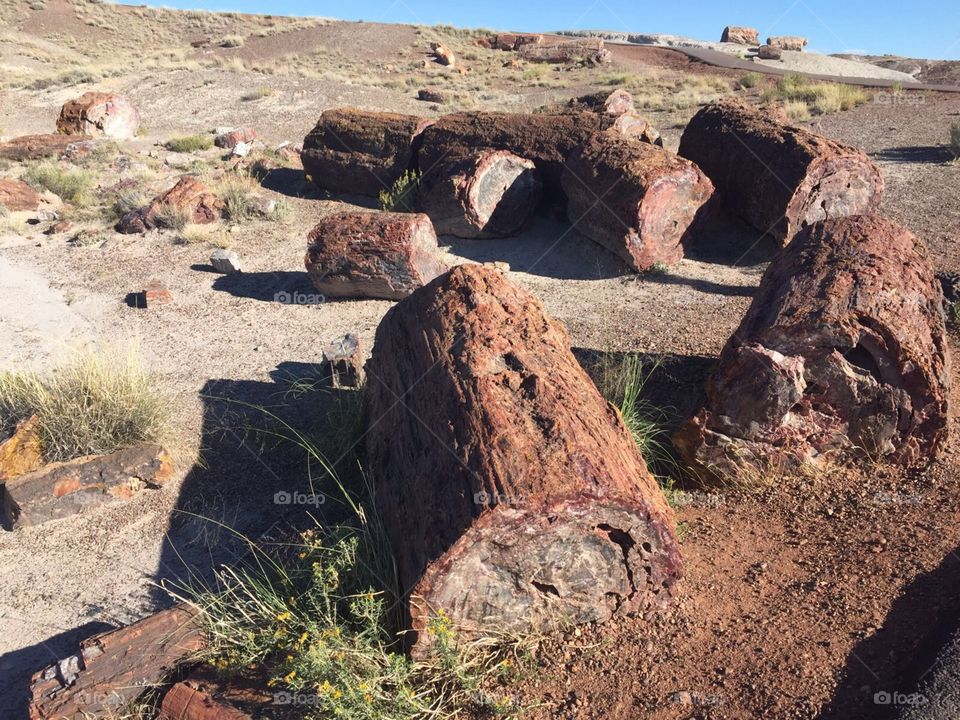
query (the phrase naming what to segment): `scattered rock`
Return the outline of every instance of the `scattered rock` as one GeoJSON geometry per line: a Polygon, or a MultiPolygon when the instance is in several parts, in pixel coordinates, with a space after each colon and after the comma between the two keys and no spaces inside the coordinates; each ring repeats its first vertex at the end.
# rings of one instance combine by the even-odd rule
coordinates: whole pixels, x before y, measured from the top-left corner
{"type": "Polygon", "coordinates": [[[722,32],[721,42],[725,42],[751,46],[755,46],[759,45],[759,33],[757,29],[747,27],[735,26],[726,26],[722,32]]]}
{"type": "Polygon", "coordinates": [[[446,270],[439,256],[436,234],[428,217],[422,214],[398,213],[343,212],[326,217],[308,235],[309,246],[305,259],[306,268],[315,287],[326,297],[359,297],[397,300],[402,299],[446,270]]]}
{"type": "Polygon", "coordinates": [[[69,233],[73,228],[73,224],[69,221],[61,220],[55,222],[49,226],[45,232],[46,235],[55,235],[69,233]]]}
{"type": "Polygon", "coordinates": [[[423,101],[436,103],[439,104],[444,104],[446,100],[444,95],[440,89],[430,87],[432,88],[423,88],[418,91],[418,99],[423,101]]]}
{"type": "Polygon", "coordinates": [[[442,43],[432,43],[431,46],[432,51],[435,58],[441,65],[452,67],[456,67],[456,58],[452,50],[442,43]]]}
{"type": "Polygon", "coordinates": [[[603,92],[572,98],[566,105],[572,110],[589,110],[595,112],[599,112],[617,117],[625,113],[632,113],[636,111],[632,96],[628,91],[619,88],[609,93],[603,92]]]}
{"type": "Polygon", "coordinates": [[[225,149],[230,150],[234,149],[239,143],[251,144],[257,137],[255,129],[251,127],[242,127],[219,132],[214,139],[215,146],[225,149]]]}
{"type": "Polygon", "coordinates": [[[41,196],[31,187],[20,180],[0,179],[0,205],[12,212],[32,212],[37,211],[41,203],[41,196]]]}
{"type": "Polygon", "coordinates": [[[363,384],[364,374],[364,360],[359,340],[355,334],[347,334],[342,338],[325,346],[322,351],[322,382],[336,388],[351,387],[358,387],[363,384]]]}
{"type": "Polygon", "coordinates": [[[243,142],[239,142],[231,149],[231,157],[246,157],[251,151],[253,147],[252,143],[243,142]]]}
{"type": "Polygon", "coordinates": [[[225,274],[232,274],[242,272],[240,257],[235,251],[223,249],[218,249],[213,251],[210,257],[210,263],[216,271],[225,274]]]}
{"type": "Polygon", "coordinates": [[[146,207],[129,213],[120,220],[116,228],[118,232],[128,234],[144,232],[149,229],[171,226],[174,219],[188,223],[203,224],[214,222],[222,216],[223,201],[210,191],[198,178],[191,176],[183,176],[174,187],[157,197],[146,207]]]}
{"type": "Polygon", "coordinates": [[[539,45],[543,43],[544,37],[540,34],[525,34],[501,33],[481,40],[477,43],[495,50],[514,51],[525,45],[539,45]]]}
{"type": "Polygon", "coordinates": [[[198,160],[197,156],[190,153],[170,152],[165,154],[163,161],[165,166],[179,170],[190,170],[198,160]]]}
{"type": "Polygon", "coordinates": [[[766,44],[759,46],[757,53],[757,57],[764,60],[780,60],[782,57],[782,49],[766,44]]]}
{"type": "Polygon", "coordinates": [[[136,307],[143,308],[147,308],[159,304],[167,304],[172,302],[172,296],[168,289],[158,280],[153,280],[148,283],[144,290],[139,293],[135,294],[135,301],[136,307]]]}
{"type": "Polygon", "coordinates": [[[774,260],[765,273],[748,312],[722,352],[719,364],[708,384],[706,405],[675,435],[674,442],[684,460],[706,477],[730,478],[748,468],[764,471],[850,458],[889,459],[908,464],[933,458],[946,438],[950,371],[940,286],[933,273],[925,246],[907,230],[882,216],[866,215],[822,221],[803,230],[774,260]]]}
{"type": "Polygon", "coordinates": [[[277,200],[260,194],[254,194],[250,196],[248,203],[250,210],[254,215],[265,218],[270,218],[275,214],[277,207],[277,200]]]}
{"type": "Polygon", "coordinates": [[[417,656],[433,642],[427,620],[442,607],[465,637],[483,631],[528,632],[567,623],[603,622],[615,615],[654,610],[668,604],[682,569],[672,513],[617,412],[611,409],[573,355],[565,328],[545,314],[540,302],[496,271],[474,263],[454,268],[394,307],[380,323],[368,369],[369,416],[379,419],[367,429],[367,465],[387,534],[395,549],[400,585],[409,589],[409,620],[417,656]]]}
{"type": "Polygon", "coordinates": [[[808,42],[806,38],[795,36],[775,36],[767,38],[766,44],[776,49],[783,50],[801,52],[808,42]]]}
{"type": "Polygon", "coordinates": [[[139,129],[140,121],[139,113],[130,101],[124,97],[116,94],[96,92],[88,92],[77,98],[64,104],[57,122],[57,131],[63,134],[70,135],[103,136],[115,139],[130,139],[135,137],[139,129]]]}

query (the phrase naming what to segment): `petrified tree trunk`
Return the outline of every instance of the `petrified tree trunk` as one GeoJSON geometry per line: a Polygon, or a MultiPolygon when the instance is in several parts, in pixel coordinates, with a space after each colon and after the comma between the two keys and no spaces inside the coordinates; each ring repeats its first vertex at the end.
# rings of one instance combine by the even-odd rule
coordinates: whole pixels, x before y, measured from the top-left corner
{"type": "Polygon", "coordinates": [[[571,353],[565,328],[545,315],[539,301],[506,280],[497,270],[479,265],[460,265],[392,309],[378,327],[372,359],[368,362],[370,426],[366,444],[376,497],[397,560],[401,590],[409,594],[410,621],[420,649],[431,642],[425,629],[432,614],[443,608],[467,634],[480,630],[520,631],[542,628],[554,621],[588,622],[667,603],[681,567],[672,514],[616,410],[606,403],[571,353]]]}
{"type": "Polygon", "coordinates": [[[694,164],[656,146],[619,135],[612,130],[597,134],[568,158],[562,183],[568,199],[568,217],[578,231],[614,252],[636,270],[642,271],[657,263],[674,264],[684,256],[683,241],[698,213],[714,192],[711,182],[694,164]]]}
{"type": "Polygon", "coordinates": [[[58,134],[46,134],[44,135],[33,135],[17,137],[0,144],[0,159],[19,161],[35,160],[61,156],[68,152],[72,146],[80,146],[93,140],[88,136],[70,136],[58,134]]]}
{"type": "Polygon", "coordinates": [[[305,266],[316,288],[327,297],[358,297],[400,300],[447,269],[439,257],[436,234],[428,217],[422,214],[398,213],[344,212],[325,217],[308,235],[308,250],[305,257],[305,266]]]}
{"type": "Polygon", "coordinates": [[[204,637],[193,610],[186,605],[178,605],[143,619],[129,626],[95,636],[82,642],[78,653],[55,663],[35,674],[31,680],[30,720],[71,720],[89,717],[110,717],[149,688],[163,680],[180,663],[204,648],[204,637]]]}
{"type": "Polygon", "coordinates": [[[726,26],[722,32],[721,42],[726,42],[754,46],[759,45],[759,31],[753,28],[737,26],[726,26]]]}
{"type": "Polygon", "coordinates": [[[366,195],[376,197],[414,166],[417,138],[432,121],[410,115],[367,111],[351,108],[325,110],[315,128],[305,137],[301,157],[305,173],[312,182],[322,189],[332,192],[366,195]]]}
{"type": "Polygon", "coordinates": [[[132,211],[124,215],[115,227],[117,231],[124,234],[131,234],[145,232],[149,229],[167,226],[182,221],[197,224],[209,224],[219,219],[223,213],[224,202],[217,196],[198,178],[190,175],[181,177],[175,186],[155,198],[144,208],[132,211]]]}
{"type": "Polygon", "coordinates": [[[907,230],[878,215],[841,218],[815,224],[797,236],[766,271],[750,309],[722,353],[718,367],[708,384],[706,405],[674,438],[685,460],[702,473],[729,478],[748,466],[764,468],[819,462],[832,455],[890,457],[905,463],[934,456],[946,436],[949,375],[941,292],[922,243],[907,230]]]}
{"type": "Polygon", "coordinates": [[[103,136],[118,139],[130,139],[136,136],[140,123],[140,115],[135,106],[125,97],[110,93],[88,92],[75,99],[63,104],[57,123],[58,132],[68,135],[82,135],[103,136]]]}
{"type": "Polygon", "coordinates": [[[539,201],[542,188],[534,162],[502,150],[481,150],[465,158],[443,162],[430,173],[426,183],[421,185],[421,208],[430,218],[437,233],[465,238],[496,237],[507,237],[518,234],[528,222],[539,201]]]}
{"type": "Polygon", "coordinates": [[[705,107],[690,121],[681,139],[679,154],[694,161],[712,181],[723,201],[731,211],[761,231],[770,234],[786,245],[801,228],[820,220],[873,212],[880,204],[884,183],[879,170],[863,152],[800,128],[785,126],[754,108],[734,100],[722,100],[705,107]]]}
{"type": "Polygon", "coordinates": [[[782,50],[795,51],[800,52],[807,44],[807,39],[799,36],[773,36],[767,38],[767,45],[782,50]]]}
{"type": "Polygon", "coordinates": [[[610,51],[605,49],[603,38],[583,38],[574,40],[522,45],[517,48],[519,54],[522,59],[533,62],[555,63],[578,62],[601,64],[608,63],[612,57],[610,51]]]}
{"type": "Polygon", "coordinates": [[[431,175],[441,169],[446,162],[467,157],[482,149],[505,150],[535,163],[546,191],[551,197],[559,197],[562,192],[560,181],[564,163],[571,152],[586,141],[596,132],[610,127],[617,121],[615,117],[587,111],[572,112],[521,114],[494,112],[463,112],[444,116],[424,131],[422,146],[419,153],[419,166],[426,182],[432,182],[431,175]]]}

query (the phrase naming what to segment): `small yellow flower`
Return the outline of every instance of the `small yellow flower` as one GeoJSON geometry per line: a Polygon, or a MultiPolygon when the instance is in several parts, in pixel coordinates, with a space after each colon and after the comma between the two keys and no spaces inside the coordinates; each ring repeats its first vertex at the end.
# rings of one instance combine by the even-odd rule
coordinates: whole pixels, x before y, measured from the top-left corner
{"type": "Polygon", "coordinates": [[[279,622],[284,622],[290,619],[292,613],[285,611],[278,614],[275,619],[279,622]]]}
{"type": "Polygon", "coordinates": [[[283,678],[284,682],[288,684],[292,682],[296,677],[297,674],[295,670],[292,670],[283,678]]]}

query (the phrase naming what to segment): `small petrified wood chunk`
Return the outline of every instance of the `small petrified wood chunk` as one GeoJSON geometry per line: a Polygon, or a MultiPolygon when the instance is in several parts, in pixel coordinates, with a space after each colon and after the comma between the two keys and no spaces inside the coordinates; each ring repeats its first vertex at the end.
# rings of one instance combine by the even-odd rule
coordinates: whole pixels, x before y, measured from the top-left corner
{"type": "Polygon", "coordinates": [[[785,245],[802,228],[820,220],[874,212],[879,206],[883,189],[881,172],[864,153],[857,149],[823,137],[804,129],[782,124],[770,114],[736,100],[724,99],[706,106],[690,121],[681,138],[679,154],[695,162],[710,179],[727,208],[757,229],[772,236],[785,245]]]}
{"type": "Polygon", "coordinates": [[[429,646],[429,618],[443,608],[466,635],[482,630],[521,631],[544,628],[557,621],[591,622],[666,604],[682,569],[672,514],[616,409],[607,404],[572,354],[565,329],[545,314],[538,300],[509,282],[498,270],[478,265],[460,265],[392,308],[379,326],[368,370],[369,406],[368,461],[379,507],[396,557],[401,587],[409,597],[410,626],[418,633],[416,651],[429,646]]]}
{"type": "Polygon", "coordinates": [[[421,186],[420,196],[421,208],[432,220],[436,233],[464,238],[507,237],[518,234],[528,223],[539,202],[542,188],[534,162],[502,150],[481,150],[466,157],[443,163],[430,174],[428,182],[421,186]]]}
{"type": "Polygon", "coordinates": [[[428,217],[423,214],[400,213],[342,212],[324,218],[308,235],[308,248],[305,258],[305,266],[315,287],[326,297],[378,298],[393,300],[402,299],[447,269],[439,256],[436,234],[428,217]]]}
{"type": "Polygon", "coordinates": [[[562,183],[568,199],[568,217],[578,231],[615,253],[635,270],[642,271],[658,263],[671,265],[683,258],[683,242],[694,220],[714,191],[711,182],[693,163],[657,146],[622,136],[614,131],[610,130],[595,135],[568,158],[562,183]]]}
{"type": "Polygon", "coordinates": [[[795,239],[768,268],[746,316],[723,350],[718,367],[708,384],[706,405],[675,435],[675,443],[685,460],[702,474],[730,478],[747,466],[760,469],[822,464],[832,457],[887,457],[907,464],[933,457],[946,438],[949,365],[940,288],[922,242],[893,221],[874,215],[843,218],[814,224],[795,239]]]}

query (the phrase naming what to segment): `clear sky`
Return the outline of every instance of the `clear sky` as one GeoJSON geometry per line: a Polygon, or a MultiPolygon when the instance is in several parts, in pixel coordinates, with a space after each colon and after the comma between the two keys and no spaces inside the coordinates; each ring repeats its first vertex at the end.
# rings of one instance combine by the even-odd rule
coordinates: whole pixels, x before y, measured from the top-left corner
{"type": "MultiPolygon", "coordinates": [[[[525,0],[340,0],[336,2],[301,0],[172,0],[172,7],[307,16],[319,16],[355,20],[423,24],[445,23],[458,26],[533,31],[568,29],[599,29],[645,33],[666,33],[718,40],[725,24],[745,25],[757,28],[763,38],[770,34],[806,36],[810,42],[808,49],[826,53],[843,52],[887,53],[934,59],[960,59],[960,0],[744,0],[736,3],[719,0],[552,0],[548,2],[525,0]]],[[[170,6],[170,0],[163,0],[162,5],[170,6]]]]}

